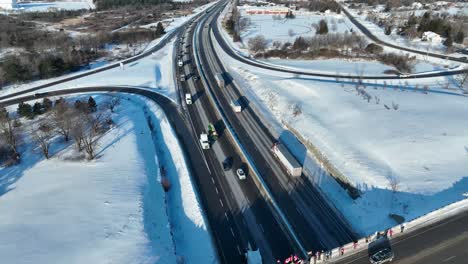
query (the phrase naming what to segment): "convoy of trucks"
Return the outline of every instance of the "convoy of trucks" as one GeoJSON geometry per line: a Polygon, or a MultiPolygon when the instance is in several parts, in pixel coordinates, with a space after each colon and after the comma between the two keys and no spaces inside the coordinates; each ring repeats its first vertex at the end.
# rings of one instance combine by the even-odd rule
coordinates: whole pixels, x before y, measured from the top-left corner
{"type": "Polygon", "coordinates": [[[295,158],[284,145],[278,142],[275,142],[271,148],[271,149],[274,154],[283,165],[291,176],[299,177],[302,173],[302,167],[299,163],[295,158]]]}

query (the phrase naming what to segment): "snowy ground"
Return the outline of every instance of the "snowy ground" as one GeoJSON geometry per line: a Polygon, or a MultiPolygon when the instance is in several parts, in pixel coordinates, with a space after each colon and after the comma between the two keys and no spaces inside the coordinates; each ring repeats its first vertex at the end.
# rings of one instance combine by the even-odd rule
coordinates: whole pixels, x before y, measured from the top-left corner
{"type": "Polygon", "coordinates": [[[327,14],[315,12],[307,12],[303,11],[294,13],[296,17],[293,19],[285,19],[283,14],[281,19],[278,20],[274,19],[272,15],[260,14],[248,15],[245,10],[251,9],[251,6],[239,6],[238,9],[240,12],[241,16],[249,18],[251,22],[247,28],[241,32],[242,43],[234,43],[241,49],[247,49],[247,44],[250,38],[254,37],[257,35],[263,35],[268,41],[270,45],[275,41],[279,41],[283,43],[288,42],[293,43],[296,38],[300,36],[305,37],[311,37],[315,35],[315,29],[310,25],[314,24],[318,24],[320,20],[324,19],[328,23],[330,32],[341,33],[352,30],[356,30],[351,22],[344,16],[340,14],[332,13],[327,14]],[[292,31],[290,35],[290,30],[292,31]]]}
{"type": "MultiPolygon", "coordinates": [[[[87,86],[112,85],[116,86],[125,85],[137,86],[155,89],[159,92],[175,100],[176,100],[176,93],[173,80],[173,63],[172,65],[173,39],[166,47],[151,55],[135,62],[125,65],[123,70],[119,67],[81,78],[61,84],[56,85],[42,90],[43,91],[59,89],[73,88],[87,86]]],[[[48,79],[15,86],[7,87],[0,91],[2,95],[12,93],[49,82],[54,79],[48,79]]]]}
{"type": "MultiPolygon", "coordinates": [[[[380,7],[376,9],[367,8],[356,10],[357,9],[346,8],[355,18],[378,38],[383,41],[397,45],[420,50],[442,54],[446,53],[446,48],[442,42],[433,42],[423,41],[419,38],[415,38],[414,40],[409,40],[408,38],[401,36],[396,33],[396,29],[394,29],[391,35],[386,35],[384,32],[384,28],[380,27],[372,22],[365,19],[367,18],[368,12],[375,12],[382,9],[384,7],[380,7]]],[[[468,13],[468,9],[452,8],[447,9],[449,10],[441,10],[436,12],[444,12],[446,11],[452,14],[466,15],[468,13]]],[[[417,12],[414,13],[421,15],[428,10],[414,10],[417,12]]],[[[452,56],[465,56],[459,53],[449,54],[452,56]]],[[[415,11],[410,11],[412,13],[415,11]]]]}
{"type": "MultiPolygon", "coordinates": [[[[288,42],[293,43],[296,37],[311,37],[315,35],[315,29],[312,28],[311,24],[316,23],[323,19],[327,21],[330,32],[342,33],[352,31],[359,32],[345,15],[332,12],[324,13],[301,11],[295,11],[296,19],[285,19],[275,20],[272,15],[262,15],[260,14],[250,15],[245,12],[253,7],[247,6],[238,6],[241,16],[250,18],[250,24],[241,34],[242,42],[234,42],[224,29],[221,33],[226,41],[238,52],[246,56],[251,56],[248,47],[248,40],[260,34],[266,38],[270,47],[275,40],[283,43],[288,42]],[[293,34],[289,34],[289,30],[293,30],[293,34]]],[[[290,68],[305,69],[316,72],[320,72],[350,74],[381,75],[386,70],[396,70],[393,66],[383,64],[377,61],[354,60],[340,59],[327,59],[305,60],[281,59],[272,58],[273,59],[264,60],[272,64],[290,67],[290,68]]],[[[460,63],[454,63],[419,55],[413,64],[414,68],[413,72],[417,73],[438,70],[443,70],[444,66],[455,67],[460,63]]],[[[400,54],[401,51],[394,49],[385,47],[385,51],[400,54]]],[[[218,21],[219,29],[222,29],[221,19],[218,21]]],[[[227,9],[223,11],[226,13],[227,9]]]]}
{"type": "Polygon", "coordinates": [[[24,11],[31,12],[39,12],[59,10],[68,10],[91,9],[95,9],[95,6],[92,0],[73,0],[69,1],[54,1],[46,2],[48,1],[41,2],[37,1],[29,3],[19,3],[14,10],[24,11]]]}
{"type": "Polygon", "coordinates": [[[400,83],[387,82],[387,89],[382,82],[367,82],[365,91],[370,97],[370,103],[355,91],[355,84],[345,83],[343,87],[336,80],[313,78],[300,78],[286,74],[257,69],[237,62],[219,50],[229,71],[244,89],[247,96],[266,117],[282,140],[286,140],[299,159],[311,173],[313,181],[317,183],[360,233],[370,233],[396,224],[388,217],[389,213],[400,214],[409,220],[445,205],[463,198],[463,194],[468,192],[468,124],[460,119],[468,114],[468,98],[457,89],[443,89],[444,77],[409,81],[407,85],[400,83]],[[309,140],[356,186],[363,191],[363,196],[353,202],[336,183],[306,157],[306,149],[290,140],[280,122],[284,122],[296,129],[303,137],[309,140]],[[293,117],[289,106],[295,103],[300,104],[303,112],[299,117],[293,117]],[[395,179],[398,184],[398,192],[392,192],[390,184],[395,179]],[[424,94],[421,89],[424,84],[428,85],[428,93],[424,94]],[[398,110],[393,110],[392,104],[397,105],[398,110]],[[416,84],[420,88],[415,91],[416,84]]]}
{"type": "MultiPolygon", "coordinates": [[[[110,85],[116,85],[139,86],[154,89],[172,99],[177,101],[177,96],[174,85],[173,78],[173,46],[175,38],[163,48],[149,56],[132,63],[125,65],[123,70],[119,67],[72,81],[57,85],[51,87],[43,90],[63,89],[87,86],[110,85]]],[[[59,77],[22,84],[3,87],[0,91],[0,95],[6,95],[64,78],[82,73],[85,69],[82,71],[59,77]]],[[[195,9],[192,15],[176,18],[171,23],[166,29],[167,32],[174,30],[181,26],[185,22],[194,16],[217,2],[213,2],[195,9]]],[[[151,42],[144,47],[144,52],[151,49],[167,36],[167,34],[151,42]]],[[[107,65],[109,63],[103,59],[92,63],[91,67],[96,68],[107,65]]]]}
{"type": "Polygon", "coordinates": [[[92,162],[68,160],[74,153],[73,147],[65,145],[57,138],[53,148],[53,158],[45,161],[36,149],[32,149],[27,136],[21,149],[23,154],[21,164],[10,168],[0,168],[0,212],[9,212],[0,214],[0,256],[7,263],[176,263],[176,259],[185,259],[186,263],[214,262],[215,255],[200,207],[186,167],[184,158],[174,134],[162,110],[153,103],[133,97],[131,101],[123,100],[113,117],[117,125],[99,140],[99,159],[92,162]],[[167,195],[161,188],[159,166],[164,166],[173,186],[167,195]],[[151,131],[147,124],[148,117],[154,121],[155,131],[151,131]]]}

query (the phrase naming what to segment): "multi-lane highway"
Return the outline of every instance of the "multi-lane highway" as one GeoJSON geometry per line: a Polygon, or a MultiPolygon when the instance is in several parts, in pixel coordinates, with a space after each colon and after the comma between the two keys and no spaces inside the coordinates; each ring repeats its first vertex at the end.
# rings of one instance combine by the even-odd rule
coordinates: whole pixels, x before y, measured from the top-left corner
{"type": "MultiPolygon", "coordinates": [[[[468,210],[462,213],[440,221],[391,240],[390,244],[395,254],[394,264],[463,264],[468,262],[468,210]]],[[[342,264],[369,264],[369,252],[375,251],[371,246],[369,249],[333,263],[342,264]]],[[[380,246],[376,244],[376,249],[380,246]]]]}
{"type": "MultiPolygon", "coordinates": [[[[239,238],[239,247],[243,249],[250,245],[251,248],[258,247],[266,263],[272,263],[277,259],[282,259],[298,251],[292,240],[284,230],[283,224],[279,221],[277,216],[271,211],[271,206],[250,176],[252,172],[248,169],[247,180],[239,180],[235,173],[236,169],[247,162],[235,144],[233,139],[207,94],[202,81],[198,78],[199,74],[194,62],[192,42],[193,31],[200,26],[194,22],[178,41],[178,59],[182,60],[184,65],[177,70],[177,80],[179,80],[180,96],[184,108],[190,117],[193,128],[197,135],[206,132],[208,124],[213,124],[219,135],[217,139],[211,143],[210,149],[203,152],[205,158],[211,166],[220,168],[213,179],[219,187],[220,193],[227,197],[226,208],[228,213],[237,212],[225,221],[231,221],[238,231],[235,236],[239,238]],[[221,163],[228,158],[233,159],[232,168],[225,171],[221,170],[221,163]],[[184,101],[186,93],[191,94],[193,103],[188,106],[184,101]],[[183,75],[185,81],[180,81],[183,75]]],[[[237,263],[235,259],[224,259],[223,263],[237,263]]]]}
{"type": "MultiPolygon", "coordinates": [[[[0,98],[2,106],[44,97],[86,92],[115,92],[141,95],[153,100],[163,108],[180,141],[204,209],[207,216],[208,226],[221,263],[241,263],[246,249],[260,249],[264,263],[273,263],[295,253],[305,258],[306,252],[332,248],[356,240],[357,236],[341,215],[304,176],[295,178],[287,174],[269,149],[277,139],[264,123],[261,114],[257,112],[239,88],[227,78],[225,87],[219,87],[213,76],[226,71],[213,46],[216,40],[226,52],[233,52],[220,36],[216,21],[224,4],[220,3],[194,19],[188,25],[174,31],[149,52],[130,59],[126,63],[139,59],[162,47],[173,37],[177,37],[175,62],[180,57],[184,62],[182,67],[175,66],[175,77],[178,84],[181,106],[163,96],[147,89],[135,87],[91,87],[51,91],[22,97],[18,96],[81,77],[118,66],[114,64],[102,69],[91,71],[0,98]],[[213,124],[220,136],[212,142],[209,150],[203,150],[198,140],[200,134],[207,131],[208,124],[213,124]],[[247,180],[240,180],[234,172],[240,166],[247,168],[247,180]],[[241,100],[243,112],[235,113],[230,104],[231,100],[241,100]],[[221,164],[227,158],[233,159],[232,168],[224,170],[221,164]],[[186,92],[192,95],[193,104],[187,105],[184,101],[186,92]],[[264,181],[265,187],[255,178],[256,174],[264,181]]],[[[392,241],[398,263],[458,263],[466,255],[467,227],[468,216],[466,213],[433,226],[413,232],[392,241]]],[[[368,263],[368,252],[363,252],[343,260],[338,263],[368,263]]],[[[257,62],[242,57],[251,65],[258,66],[257,62]]]]}
{"type": "Polygon", "coordinates": [[[219,87],[214,77],[218,73],[226,72],[212,45],[211,30],[216,23],[219,11],[215,9],[208,18],[202,21],[195,38],[197,56],[200,60],[202,71],[207,80],[209,91],[213,96],[219,107],[226,117],[228,126],[232,127],[260,175],[264,180],[292,227],[302,246],[307,251],[313,251],[332,248],[355,240],[356,236],[342,216],[329,205],[314,186],[303,177],[295,178],[286,173],[273,154],[270,149],[276,139],[261,121],[261,119],[248,103],[240,89],[231,82],[224,87],[219,87]],[[244,109],[241,113],[235,113],[230,105],[230,100],[237,100],[241,98],[245,101],[243,103],[244,109]]]}

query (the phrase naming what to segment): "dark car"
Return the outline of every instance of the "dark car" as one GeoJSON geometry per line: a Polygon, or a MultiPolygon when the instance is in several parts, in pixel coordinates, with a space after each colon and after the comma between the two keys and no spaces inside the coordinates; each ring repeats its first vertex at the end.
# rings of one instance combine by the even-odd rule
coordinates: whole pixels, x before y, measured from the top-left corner
{"type": "Polygon", "coordinates": [[[222,164],[224,171],[227,171],[231,169],[233,164],[233,158],[231,157],[227,157],[222,163],[222,164]]]}
{"type": "Polygon", "coordinates": [[[374,264],[380,264],[393,261],[394,255],[391,249],[389,248],[385,248],[375,253],[370,256],[370,262],[374,264]]]}

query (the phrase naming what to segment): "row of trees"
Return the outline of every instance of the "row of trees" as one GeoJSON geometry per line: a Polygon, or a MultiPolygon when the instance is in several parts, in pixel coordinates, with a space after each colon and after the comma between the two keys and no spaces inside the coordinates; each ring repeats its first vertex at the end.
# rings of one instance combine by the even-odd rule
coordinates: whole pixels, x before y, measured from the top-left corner
{"type": "Polygon", "coordinates": [[[357,58],[377,60],[385,64],[392,65],[401,72],[412,72],[412,62],[416,58],[392,53],[383,53],[383,48],[375,43],[368,44],[367,40],[363,36],[353,33],[330,33],[323,35],[316,35],[310,38],[304,37],[297,37],[293,43],[282,43],[277,41],[273,42],[272,47],[267,50],[268,43],[263,35],[258,35],[248,40],[248,44],[250,51],[258,57],[268,58],[272,57],[287,58],[295,58],[314,59],[319,57],[330,58],[357,58]]]}
{"type": "MultiPolygon", "coordinates": [[[[105,111],[105,109],[98,110],[97,104],[93,97],[89,97],[87,101],[76,100],[73,104],[61,98],[53,102],[49,98],[44,98],[42,102],[39,101],[32,105],[25,103],[19,103],[17,110],[17,116],[8,113],[5,108],[0,108],[0,139],[2,144],[0,144],[0,158],[6,159],[6,165],[12,165],[19,161],[18,143],[20,138],[21,128],[21,123],[19,118],[33,119],[40,116],[38,121],[34,123],[31,134],[32,141],[40,148],[45,158],[51,158],[50,149],[53,138],[58,135],[62,137],[65,143],[73,140],[77,151],[80,152],[84,151],[88,159],[94,159],[96,155],[97,138],[112,125],[112,121],[105,111]]],[[[112,112],[119,103],[118,97],[114,99],[106,105],[112,112]]]]}

